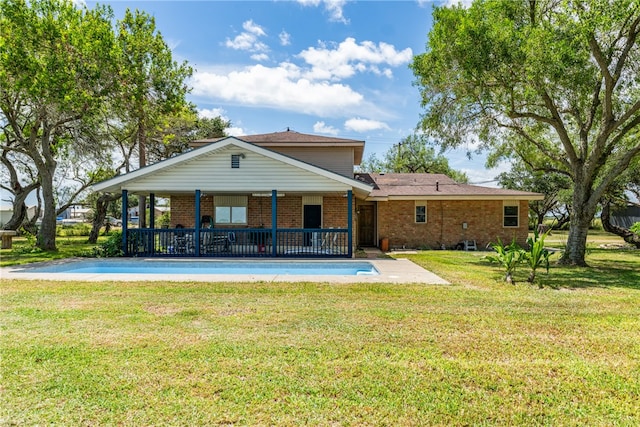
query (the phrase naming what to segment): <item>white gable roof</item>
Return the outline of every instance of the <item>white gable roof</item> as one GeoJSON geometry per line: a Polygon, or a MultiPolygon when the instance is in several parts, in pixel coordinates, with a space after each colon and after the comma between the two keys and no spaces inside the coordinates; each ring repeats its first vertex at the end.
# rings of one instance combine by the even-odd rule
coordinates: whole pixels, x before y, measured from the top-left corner
{"type": "Polygon", "coordinates": [[[274,189],[280,192],[340,192],[350,190],[365,195],[371,191],[371,186],[362,182],[312,165],[232,137],[228,137],[222,140],[140,169],[93,185],[94,191],[118,192],[126,189],[133,193],[155,193],[159,195],[192,192],[196,189],[206,192],[228,193],[249,192],[269,192],[274,189]],[[231,155],[240,155],[238,168],[231,168],[231,155]]]}

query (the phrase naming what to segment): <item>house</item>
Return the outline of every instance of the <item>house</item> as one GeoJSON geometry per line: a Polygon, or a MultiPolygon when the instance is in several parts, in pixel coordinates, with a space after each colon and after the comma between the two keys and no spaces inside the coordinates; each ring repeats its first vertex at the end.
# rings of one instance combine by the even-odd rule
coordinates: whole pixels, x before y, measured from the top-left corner
{"type": "Polygon", "coordinates": [[[628,229],[635,223],[640,221],[640,206],[636,204],[629,204],[623,208],[617,208],[612,212],[610,220],[612,224],[616,226],[621,227],[628,229]]]}
{"type": "Polygon", "coordinates": [[[462,248],[467,241],[475,242],[475,246],[482,247],[499,239],[506,243],[515,238],[522,246],[528,237],[528,200],[542,200],[542,194],[464,184],[460,184],[443,174],[427,174],[395,173],[387,174],[357,173],[355,178],[371,185],[373,191],[363,200],[357,200],[356,207],[358,226],[358,243],[362,246],[374,245],[380,239],[388,239],[390,248],[462,248]]]}
{"type": "MultiPolygon", "coordinates": [[[[169,229],[123,229],[123,246],[127,255],[174,256],[352,257],[354,249],[359,246],[376,246],[381,240],[393,247],[453,247],[463,240],[476,240],[480,245],[499,238],[524,242],[527,236],[527,201],[543,197],[538,194],[457,184],[444,175],[414,174],[353,174],[354,166],[361,162],[365,141],[310,135],[288,130],[284,132],[196,141],[191,151],[95,185],[94,191],[122,193],[122,204],[126,207],[129,194],[146,194],[152,207],[157,197],[169,198],[171,208],[171,224],[169,229]]],[[[150,209],[151,216],[155,216],[155,209],[150,209]]]]}

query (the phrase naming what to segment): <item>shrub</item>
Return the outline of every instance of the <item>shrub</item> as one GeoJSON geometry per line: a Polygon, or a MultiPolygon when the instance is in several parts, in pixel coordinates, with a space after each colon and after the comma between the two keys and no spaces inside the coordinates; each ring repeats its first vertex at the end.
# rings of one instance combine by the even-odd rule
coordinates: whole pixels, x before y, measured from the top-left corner
{"type": "Polygon", "coordinates": [[[60,237],[83,236],[89,236],[91,229],[91,225],[86,223],[78,223],[80,224],[66,225],[58,225],[56,228],[56,235],[60,237]]]}
{"type": "Polygon", "coordinates": [[[111,233],[106,241],[98,246],[94,247],[91,252],[90,256],[97,257],[118,257],[123,255],[122,246],[122,234],[119,230],[111,233]]]}
{"type": "Polygon", "coordinates": [[[640,222],[635,222],[630,228],[630,230],[636,234],[640,234],[640,222]]]}
{"type": "Polygon", "coordinates": [[[534,236],[528,238],[527,242],[529,246],[528,250],[524,255],[524,259],[531,269],[528,282],[533,283],[535,279],[537,267],[545,266],[548,274],[549,268],[549,258],[551,254],[544,246],[544,240],[548,233],[539,234],[537,230],[534,230],[534,236]]]}
{"type": "Polygon", "coordinates": [[[515,284],[513,277],[513,273],[514,273],[518,264],[521,263],[525,255],[525,251],[518,245],[514,239],[509,245],[505,246],[499,238],[498,243],[491,245],[496,252],[496,255],[486,255],[484,258],[493,263],[498,263],[505,271],[505,281],[511,284],[515,284]]]}

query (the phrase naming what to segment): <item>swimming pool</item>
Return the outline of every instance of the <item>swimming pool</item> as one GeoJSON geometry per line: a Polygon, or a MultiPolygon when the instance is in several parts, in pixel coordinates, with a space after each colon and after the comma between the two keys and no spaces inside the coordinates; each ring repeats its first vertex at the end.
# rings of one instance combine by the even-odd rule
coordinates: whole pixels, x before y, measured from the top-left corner
{"type": "Polygon", "coordinates": [[[197,274],[248,275],[335,275],[346,276],[379,275],[378,271],[370,262],[362,261],[349,262],[329,261],[284,261],[280,262],[268,261],[191,261],[138,259],[132,260],[110,259],[101,259],[99,260],[82,260],[38,267],[25,268],[20,272],[31,273],[84,273],[107,274],[162,274],[166,275],[197,274]]]}

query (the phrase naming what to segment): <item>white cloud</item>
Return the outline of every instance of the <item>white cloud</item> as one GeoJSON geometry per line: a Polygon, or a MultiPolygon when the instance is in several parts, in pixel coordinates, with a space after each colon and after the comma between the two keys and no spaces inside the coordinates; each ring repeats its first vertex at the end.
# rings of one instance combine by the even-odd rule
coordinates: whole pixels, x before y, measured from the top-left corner
{"type": "Polygon", "coordinates": [[[297,0],[299,4],[301,4],[304,6],[311,6],[316,7],[322,4],[327,12],[328,12],[330,17],[330,21],[341,22],[345,24],[349,23],[348,19],[344,17],[343,8],[347,1],[345,0],[297,0]]]}
{"type": "Polygon", "coordinates": [[[240,127],[230,127],[226,129],[225,128],[225,133],[229,136],[242,136],[248,134],[240,127]]]}
{"type": "Polygon", "coordinates": [[[266,67],[260,64],[246,67],[242,70],[229,72],[225,75],[212,72],[195,72],[193,78],[193,94],[197,96],[203,96],[246,105],[276,108],[284,110],[318,115],[323,117],[344,114],[351,111],[357,107],[363,107],[364,99],[362,95],[354,91],[348,86],[324,81],[316,82],[303,78],[301,71],[295,64],[283,63],[276,67],[266,67]]]}
{"type": "Polygon", "coordinates": [[[474,0],[447,0],[444,5],[446,7],[460,6],[466,9],[470,8],[473,1],[474,0]]]}
{"type": "Polygon", "coordinates": [[[258,53],[260,54],[255,54],[251,55],[251,59],[256,60],[254,61],[260,62],[265,61],[269,59],[269,57],[267,54],[263,53],[258,53]]]}
{"type": "MultiPolygon", "coordinates": [[[[231,121],[226,115],[226,111],[221,108],[214,108],[212,109],[199,109],[198,112],[199,117],[204,118],[214,118],[219,117],[225,121],[231,121]]],[[[243,128],[239,127],[235,127],[231,126],[231,127],[225,129],[225,133],[230,136],[236,136],[247,135],[243,128]]]]}
{"type": "Polygon", "coordinates": [[[334,135],[338,135],[339,131],[338,129],[333,127],[334,126],[326,125],[324,121],[319,121],[314,124],[313,128],[314,132],[318,133],[334,135]]]}
{"type": "Polygon", "coordinates": [[[410,48],[399,51],[392,45],[382,42],[377,45],[369,40],[358,44],[354,38],[348,38],[332,49],[328,48],[325,44],[319,42],[319,47],[306,49],[299,54],[312,68],[307,74],[307,78],[314,79],[323,79],[336,81],[353,76],[358,72],[368,71],[388,77],[393,76],[390,67],[380,71],[379,66],[384,65],[396,67],[410,62],[414,54],[410,48]]]}
{"type": "MultiPolygon", "coordinates": [[[[413,55],[410,48],[399,51],[392,45],[382,42],[377,44],[368,40],[358,44],[354,38],[347,38],[341,43],[330,46],[318,41],[318,46],[304,50],[296,57],[303,65],[298,65],[292,62],[282,62],[276,66],[270,67],[258,64],[238,69],[228,65],[214,69],[196,71],[191,82],[194,95],[255,107],[267,107],[326,117],[352,117],[357,114],[380,118],[384,109],[365,100],[363,96],[348,85],[339,83],[344,79],[365,72],[389,78],[393,77],[392,68],[409,63],[413,55]]],[[[244,26],[247,36],[261,34],[262,28],[247,20],[244,26]]],[[[253,52],[252,58],[257,61],[265,61],[270,57],[264,52],[253,52]]],[[[246,43],[247,49],[254,45],[246,43]]],[[[373,128],[380,128],[370,123],[373,128]]]]}
{"type": "Polygon", "coordinates": [[[243,28],[248,32],[257,36],[264,36],[267,34],[266,33],[261,26],[254,23],[253,20],[248,20],[243,23],[243,28]]]}
{"type": "Polygon", "coordinates": [[[243,27],[245,31],[239,34],[232,40],[228,38],[225,43],[225,46],[237,50],[243,50],[253,52],[265,52],[269,51],[268,46],[258,40],[259,37],[266,36],[266,33],[261,26],[257,25],[251,20],[243,22],[243,27]]]}
{"type": "Polygon", "coordinates": [[[220,108],[216,108],[212,109],[199,109],[198,112],[199,117],[204,118],[212,118],[221,117],[223,120],[228,121],[228,119],[225,115],[226,111],[224,109],[220,108]]]}
{"type": "Polygon", "coordinates": [[[350,130],[357,132],[366,132],[374,130],[379,130],[381,129],[390,130],[389,126],[386,123],[374,120],[358,118],[353,118],[346,121],[344,125],[345,129],[350,130]]]}
{"type": "Polygon", "coordinates": [[[279,34],[280,44],[283,46],[287,46],[291,44],[291,35],[285,31],[284,30],[279,34]]]}

